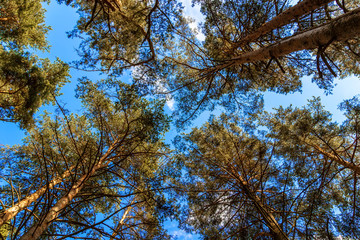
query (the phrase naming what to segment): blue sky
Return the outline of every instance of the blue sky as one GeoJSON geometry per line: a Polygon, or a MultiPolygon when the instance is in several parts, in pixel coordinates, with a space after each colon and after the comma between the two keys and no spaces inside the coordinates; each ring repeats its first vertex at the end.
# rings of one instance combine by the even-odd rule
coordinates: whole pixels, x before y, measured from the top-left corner
{"type": "MultiPolygon", "coordinates": [[[[302,106],[306,104],[308,99],[310,99],[314,96],[321,96],[322,102],[328,110],[334,114],[334,119],[339,122],[343,121],[344,119],[341,113],[337,108],[338,105],[342,100],[351,98],[355,95],[359,94],[360,82],[357,77],[350,77],[343,80],[336,80],[337,85],[334,89],[332,95],[325,96],[323,91],[314,84],[310,82],[312,80],[308,77],[303,79],[303,93],[299,93],[284,95],[272,93],[266,93],[264,97],[265,103],[265,109],[269,111],[281,105],[286,106],[292,104],[296,106],[302,106]]],[[[52,46],[49,53],[42,53],[39,55],[50,58],[52,61],[57,57],[66,62],[70,62],[78,58],[75,50],[80,41],[67,38],[66,32],[72,30],[76,22],[77,16],[75,10],[64,5],[58,5],[53,0],[50,5],[45,7],[49,10],[46,15],[46,23],[54,29],[48,34],[48,40],[52,46]]],[[[59,98],[61,102],[66,103],[66,107],[73,112],[80,112],[81,106],[79,100],[74,97],[75,93],[74,91],[77,83],[77,79],[82,76],[87,75],[93,78],[97,78],[98,74],[91,74],[82,72],[72,69],[71,72],[72,77],[70,82],[62,89],[63,96],[59,98]]],[[[24,132],[20,130],[16,124],[10,123],[0,122],[0,127],[1,131],[0,138],[0,144],[7,145],[20,144],[21,140],[24,136],[24,132]]],[[[199,7],[191,8],[191,0],[182,0],[186,6],[185,13],[189,15],[196,20],[192,26],[194,27],[202,18],[199,12],[199,7]]],[[[194,239],[195,237],[176,228],[177,222],[168,222],[167,227],[181,239],[194,239]]],[[[201,118],[196,121],[196,126],[207,120],[208,114],[203,114],[201,118]]],[[[175,133],[173,131],[166,135],[168,142],[175,133]]],[[[200,33],[198,36],[200,40],[204,38],[200,33]]],[[[45,109],[49,109],[49,107],[42,107],[40,112],[45,109]]]]}
{"type": "Polygon", "coordinates": [[[323,90],[319,89],[316,84],[311,82],[311,77],[306,77],[302,79],[303,86],[302,93],[298,93],[290,94],[286,95],[269,92],[265,94],[264,98],[265,104],[265,109],[269,111],[280,106],[280,105],[287,106],[291,104],[299,107],[303,106],[307,104],[307,100],[310,100],[313,96],[317,97],[320,96],[323,104],[326,110],[330,111],[333,115],[333,119],[339,123],[345,120],[345,119],[342,113],[338,108],[338,106],[343,100],[352,98],[354,96],[359,94],[360,86],[360,81],[358,77],[352,76],[345,79],[336,79],[335,82],[336,86],[335,86],[331,95],[325,95],[323,90]]]}

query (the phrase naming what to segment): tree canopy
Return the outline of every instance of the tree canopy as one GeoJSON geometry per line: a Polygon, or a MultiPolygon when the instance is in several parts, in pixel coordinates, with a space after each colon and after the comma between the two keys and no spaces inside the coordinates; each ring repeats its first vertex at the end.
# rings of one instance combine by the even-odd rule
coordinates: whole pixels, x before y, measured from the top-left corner
{"type": "Polygon", "coordinates": [[[259,0],[193,0],[191,4],[199,6],[205,20],[194,31],[192,20],[184,14],[183,2],[175,0],[56,0],[60,4],[76,9],[79,18],[67,37],[81,39],[77,51],[80,60],[67,63],[37,56],[39,51],[48,52],[51,48],[45,37],[52,27],[45,24],[46,0],[0,0],[0,120],[15,123],[27,133],[21,144],[12,146],[0,145],[0,239],[173,239],[165,224],[168,219],[177,221],[181,230],[197,234],[203,239],[333,239],[338,237],[356,239],[360,234],[358,179],[360,173],[359,150],[359,97],[345,100],[339,105],[346,119],[341,123],[334,121],[331,113],[324,108],[319,98],[313,98],[304,107],[280,106],[272,111],[264,111],[263,93],[270,91],[285,94],[302,91],[302,77],[309,76],[325,94],[331,94],[335,80],[360,75],[360,0],[299,0],[259,0]],[[69,68],[85,73],[77,80],[76,97],[83,103],[80,112],[71,112],[58,97],[62,93],[61,89],[70,79],[69,68]],[[197,127],[189,128],[205,109],[216,114],[215,109],[222,111],[197,127]],[[175,126],[179,134],[173,139],[165,133],[175,126]],[[174,109],[168,112],[165,106],[170,99],[175,103],[174,109]],[[86,76],[85,71],[101,73],[98,77],[86,76]],[[39,108],[50,103],[56,106],[46,111],[39,108]],[[204,35],[204,41],[197,38],[197,30],[204,35]]]}
{"type": "MultiPolygon", "coordinates": [[[[98,1],[91,2],[66,1],[74,6],[80,6],[80,20],[71,36],[83,36],[80,53],[82,59],[78,64],[84,68],[99,68],[115,75],[121,73],[125,67],[135,67],[134,79],[145,91],[154,90],[158,95],[160,83],[160,93],[170,93],[177,103],[176,119],[180,126],[194,118],[204,109],[211,109],[220,104],[226,107],[234,107],[234,102],[240,103],[247,99],[254,105],[261,93],[268,90],[283,93],[288,93],[301,90],[301,77],[311,75],[320,88],[329,93],[333,86],[333,78],[359,74],[358,54],[359,20],[359,1],[301,1],[293,6],[287,1],[255,1],[251,0],[233,1],[194,1],[194,4],[200,4],[205,20],[201,29],[205,36],[205,41],[200,42],[189,27],[189,21],[181,15],[181,9],[174,1],[138,1],[124,1],[98,1]],[[128,36],[129,30],[133,32],[131,40],[128,36]],[[132,24],[133,18],[141,25],[132,24]],[[123,14],[123,9],[127,9],[127,15],[123,14]],[[126,45],[133,42],[131,49],[126,45]],[[131,3],[142,9],[137,10],[131,3]]],[[[248,104],[237,104],[236,108],[248,108],[248,104]]]]}
{"type": "Polygon", "coordinates": [[[331,120],[331,114],[324,110],[318,99],[314,99],[304,109],[280,108],[274,114],[265,113],[257,117],[261,125],[266,126],[268,130],[257,135],[248,133],[241,128],[237,118],[223,115],[218,119],[214,119],[199,129],[197,128],[177,141],[178,152],[176,161],[188,170],[177,180],[178,194],[186,196],[187,206],[181,211],[184,211],[182,222],[187,229],[199,231],[205,238],[215,238],[220,235],[226,238],[245,239],[268,236],[274,239],[302,239],[310,236],[330,239],[339,235],[352,238],[358,236],[357,184],[358,158],[357,148],[358,144],[358,98],[341,103],[348,119],[341,125],[331,120]]]}
{"type": "Polygon", "coordinates": [[[62,115],[53,117],[46,114],[29,134],[23,145],[9,149],[4,149],[3,165],[7,167],[3,170],[3,178],[12,185],[5,185],[2,192],[3,206],[8,206],[17,199],[17,203],[3,212],[1,221],[3,224],[14,218],[11,222],[13,238],[21,235],[20,239],[36,239],[42,235],[63,237],[63,238],[86,235],[111,237],[117,234],[123,238],[152,238],[158,236],[165,236],[157,225],[162,221],[157,218],[157,207],[162,201],[162,196],[159,190],[162,179],[157,174],[162,156],[167,151],[161,140],[161,136],[168,126],[168,120],[162,113],[163,103],[157,103],[139,99],[132,89],[122,83],[113,88],[115,95],[106,97],[107,93],[100,86],[84,80],[79,89],[87,111],[81,116],[66,113],[65,109],[60,108],[62,115]],[[107,221],[114,221],[114,226],[103,220],[96,220],[100,212],[107,221]],[[127,216],[119,224],[122,215],[127,216]],[[16,190],[17,196],[12,194],[16,190]],[[17,177],[11,180],[12,175],[17,177]]]}
{"type": "Polygon", "coordinates": [[[49,47],[45,37],[46,34],[50,28],[44,24],[44,10],[39,0],[5,0],[0,2],[0,37],[1,41],[0,52],[1,57],[0,64],[0,119],[3,121],[9,121],[20,122],[20,126],[24,128],[29,127],[33,121],[33,116],[41,105],[54,101],[54,96],[59,95],[59,89],[67,80],[69,70],[68,65],[58,59],[53,64],[47,59],[39,59],[33,52],[36,50],[46,51],[49,47]]]}

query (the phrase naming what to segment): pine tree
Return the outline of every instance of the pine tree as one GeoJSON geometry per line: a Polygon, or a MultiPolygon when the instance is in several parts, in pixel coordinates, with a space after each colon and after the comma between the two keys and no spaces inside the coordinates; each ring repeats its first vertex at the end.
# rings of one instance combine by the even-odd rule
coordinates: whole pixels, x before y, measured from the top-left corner
{"type": "Polygon", "coordinates": [[[215,238],[219,236],[226,238],[234,238],[245,239],[263,236],[270,236],[274,239],[289,239],[280,222],[279,213],[276,204],[277,197],[273,193],[282,189],[275,185],[274,178],[280,172],[273,165],[272,153],[266,144],[255,138],[249,136],[223,115],[221,120],[214,119],[199,129],[195,129],[189,134],[184,136],[182,140],[178,142],[179,153],[176,157],[185,167],[188,174],[179,179],[178,186],[186,196],[189,207],[184,214],[184,223],[191,226],[195,230],[199,232],[206,238],[215,238]]]}
{"type": "MultiPolygon", "coordinates": [[[[12,237],[22,235],[20,239],[37,239],[41,236],[51,235],[65,238],[85,234],[96,236],[102,235],[110,239],[117,235],[123,238],[167,238],[161,227],[160,206],[165,204],[160,189],[162,179],[158,176],[159,160],[166,149],[161,140],[161,136],[168,126],[168,118],[162,113],[163,103],[150,102],[139,98],[131,87],[117,82],[105,92],[105,84],[95,84],[83,79],[83,83],[79,88],[79,93],[88,111],[82,116],[71,115],[61,108],[64,116],[53,119],[48,115],[34,128],[24,144],[10,151],[11,155],[3,160],[18,160],[7,163],[12,167],[7,171],[9,179],[17,190],[27,185],[28,190],[20,191],[20,196],[26,197],[32,196],[31,201],[27,201],[25,205],[17,209],[17,219],[6,219],[13,227],[12,237]],[[21,172],[26,169],[17,179],[11,179],[11,171],[21,172]],[[99,213],[104,216],[104,220],[96,220],[99,213]]],[[[8,198],[3,191],[7,204],[11,205],[11,194],[8,198]]],[[[5,188],[11,191],[12,187],[8,184],[5,188]]]]}
{"type": "Polygon", "coordinates": [[[346,119],[342,125],[332,121],[330,112],[324,110],[319,99],[314,99],[304,108],[279,108],[275,113],[263,115],[260,119],[261,125],[268,127],[267,137],[273,139],[277,146],[276,153],[282,156],[286,162],[291,165],[294,170],[293,178],[297,178],[299,186],[306,187],[307,196],[303,201],[307,206],[303,209],[307,215],[300,228],[304,237],[314,233],[314,229],[324,229],[326,225],[326,230],[317,234],[322,237],[336,236],[340,234],[344,237],[355,237],[357,233],[358,212],[357,205],[357,188],[356,184],[359,170],[358,165],[358,124],[359,112],[358,99],[354,98],[343,102],[340,106],[345,112],[346,119]],[[329,206],[319,211],[319,207],[327,201],[329,206]],[[335,233],[332,229],[336,229],[335,233]]]}
{"type": "Polygon", "coordinates": [[[22,128],[29,127],[33,121],[33,115],[41,105],[54,101],[53,96],[59,95],[59,90],[67,81],[69,68],[65,63],[58,59],[53,63],[46,59],[40,59],[32,52],[36,50],[47,51],[48,45],[45,36],[50,28],[44,24],[44,11],[40,0],[5,0],[0,2],[0,36],[1,40],[0,53],[0,120],[4,121],[19,122],[22,128]]]}
{"type": "Polygon", "coordinates": [[[69,36],[76,37],[81,37],[83,40],[79,48],[79,53],[82,58],[77,64],[78,68],[91,69],[95,69],[117,75],[122,73],[126,69],[137,66],[152,65],[155,60],[163,55],[164,46],[167,41],[171,41],[174,37],[174,30],[172,26],[181,18],[181,9],[175,0],[167,1],[158,0],[152,1],[127,0],[123,1],[119,0],[97,0],[93,1],[75,0],[66,1],[64,0],[58,0],[59,3],[65,3],[79,9],[80,18],[76,27],[69,36]]]}
{"type": "Polygon", "coordinates": [[[339,236],[355,237],[358,233],[357,226],[359,217],[357,192],[358,138],[358,126],[359,108],[358,99],[356,98],[344,102],[341,106],[345,111],[347,119],[342,125],[332,122],[330,113],[324,110],[318,99],[312,100],[306,108],[280,108],[273,114],[265,113],[257,116],[257,124],[267,128],[259,132],[253,131],[248,133],[239,125],[243,124],[243,119],[224,114],[218,119],[213,119],[200,128],[196,128],[190,133],[177,140],[177,152],[173,163],[184,168],[184,172],[175,179],[174,186],[182,200],[178,202],[181,210],[179,219],[183,228],[200,234],[205,238],[214,238],[218,237],[247,239],[259,237],[264,239],[333,238],[339,236]]]}
{"type": "MultiPolygon", "coordinates": [[[[358,39],[359,1],[349,1],[344,4],[332,1],[301,1],[293,6],[288,5],[288,1],[255,1],[251,0],[237,1],[194,1],[200,4],[205,20],[202,26],[202,31],[205,36],[205,42],[199,42],[186,30],[180,30],[179,36],[180,40],[173,49],[173,53],[168,55],[161,64],[160,70],[156,69],[159,79],[164,79],[165,88],[171,93],[178,104],[176,116],[180,124],[194,118],[204,109],[213,109],[216,105],[220,104],[229,109],[245,109],[250,105],[254,106],[253,99],[258,99],[261,92],[269,90],[281,93],[288,93],[301,90],[301,77],[313,75],[313,79],[319,87],[330,93],[333,86],[333,80],[336,76],[342,78],[352,74],[359,75],[359,47],[358,39]],[[246,98],[252,103],[246,105],[246,98]]],[[[145,68],[142,74],[146,74],[149,70],[145,68]]]]}

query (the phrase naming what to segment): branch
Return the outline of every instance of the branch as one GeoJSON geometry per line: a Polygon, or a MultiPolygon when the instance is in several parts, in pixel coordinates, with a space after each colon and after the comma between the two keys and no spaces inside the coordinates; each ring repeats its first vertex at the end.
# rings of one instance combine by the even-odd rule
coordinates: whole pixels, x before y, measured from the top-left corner
{"type": "Polygon", "coordinates": [[[260,37],[280,27],[288,24],[292,22],[292,20],[296,19],[320,7],[321,6],[333,1],[334,0],[305,0],[301,2],[281,13],[269,21],[265,23],[255,31],[242,39],[233,46],[231,50],[232,51],[240,47],[245,45],[250,42],[254,41],[260,37]]]}

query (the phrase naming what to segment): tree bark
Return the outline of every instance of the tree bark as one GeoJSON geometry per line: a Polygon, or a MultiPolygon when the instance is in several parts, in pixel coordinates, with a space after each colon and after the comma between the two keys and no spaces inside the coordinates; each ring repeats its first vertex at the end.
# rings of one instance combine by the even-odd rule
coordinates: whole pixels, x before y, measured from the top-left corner
{"type": "Polygon", "coordinates": [[[357,174],[360,175],[360,166],[356,165],[355,164],[350,162],[343,159],[339,156],[328,152],[323,149],[319,146],[314,144],[309,143],[305,141],[306,143],[307,144],[312,147],[317,151],[323,155],[329,158],[338,164],[342,165],[344,167],[348,168],[352,170],[357,174]]]}
{"type": "Polygon", "coordinates": [[[109,161],[105,162],[114,149],[118,142],[119,141],[115,141],[109,148],[106,153],[102,156],[97,164],[87,173],[82,176],[71,188],[69,192],[65,195],[49,210],[44,218],[38,224],[34,224],[20,239],[21,240],[35,240],[39,238],[48,227],[57,217],[61,212],[61,211],[69,205],[74,197],[81,191],[85,183],[97,170],[106,166],[111,162],[109,161]]]}
{"type": "Polygon", "coordinates": [[[269,21],[265,23],[253,32],[246,36],[234,45],[233,50],[250,42],[253,42],[261,36],[266,34],[280,27],[288,24],[292,22],[292,20],[296,19],[328,3],[334,0],[304,0],[295,5],[296,6],[291,7],[278,15],[269,21]]]}
{"type": "Polygon", "coordinates": [[[266,207],[259,198],[249,187],[247,183],[238,173],[233,167],[229,165],[230,168],[232,173],[240,184],[245,194],[254,205],[257,210],[264,220],[268,228],[270,229],[271,233],[276,240],[287,240],[289,239],[282,229],[273,215],[273,214],[268,211],[266,207]]]}
{"type": "Polygon", "coordinates": [[[49,189],[53,189],[56,185],[62,182],[64,178],[66,178],[71,175],[71,172],[74,167],[71,167],[70,169],[66,171],[63,175],[52,180],[49,184],[49,185],[41,187],[41,188],[32,194],[28,196],[22,200],[18,202],[13,206],[7,209],[3,212],[0,215],[0,226],[1,226],[5,223],[10,220],[14,217],[21,211],[26,208],[30,206],[30,204],[37,200],[40,197],[49,189]]]}
{"type": "Polygon", "coordinates": [[[227,60],[227,63],[221,64],[206,70],[207,71],[217,71],[234,65],[238,65],[284,56],[293,52],[309,49],[314,49],[320,46],[326,45],[332,41],[343,41],[360,36],[360,8],[356,9],[343,15],[323,25],[299,34],[289,37],[269,46],[250,52],[241,55],[227,60]]]}

